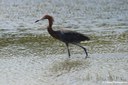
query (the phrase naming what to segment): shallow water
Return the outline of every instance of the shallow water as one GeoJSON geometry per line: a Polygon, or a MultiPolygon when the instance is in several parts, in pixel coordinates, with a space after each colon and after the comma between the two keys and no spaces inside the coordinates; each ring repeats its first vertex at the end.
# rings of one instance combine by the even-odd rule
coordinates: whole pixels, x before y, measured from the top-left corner
{"type": "Polygon", "coordinates": [[[48,84],[56,85],[86,85],[103,84],[107,81],[111,82],[114,81],[121,82],[127,85],[128,77],[128,45],[128,0],[80,0],[82,1],[74,0],[30,0],[0,0],[0,61],[0,84],[5,85],[50,85],[48,84]],[[46,29],[47,25],[47,20],[38,23],[34,23],[36,20],[41,18],[44,14],[48,14],[53,15],[55,20],[53,28],[56,30],[62,28],[76,31],[84,34],[90,37],[92,41],[86,42],[82,42],[82,45],[86,47],[89,53],[90,58],[84,59],[85,55],[82,49],[76,46],[70,45],[71,53],[71,59],[68,58],[67,51],[64,43],[54,39],[48,34],[46,29]]]}
{"type": "Polygon", "coordinates": [[[58,55],[36,56],[32,54],[26,55],[13,56],[4,58],[0,58],[0,65],[1,63],[0,70],[0,83],[3,85],[41,85],[39,84],[47,85],[51,84],[56,85],[65,85],[84,84],[93,84],[91,85],[98,84],[103,84],[108,81],[111,82],[115,81],[118,82],[123,82],[127,84],[128,77],[128,67],[127,69],[128,58],[127,53],[123,54],[118,54],[120,53],[114,54],[116,53],[112,54],[96,54],[90,55],[90,58],[86,59],[82,58],[85,56],[83,55],[73,55],[71,59],[65,58],[68,56],[64,55],[58,55]]]}

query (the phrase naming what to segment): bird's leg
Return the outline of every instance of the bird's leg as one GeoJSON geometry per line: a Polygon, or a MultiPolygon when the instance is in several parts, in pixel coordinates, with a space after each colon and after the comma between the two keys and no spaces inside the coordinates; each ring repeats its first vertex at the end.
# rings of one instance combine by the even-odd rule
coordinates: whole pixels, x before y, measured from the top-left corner
{"type": "Polygon", "coordinates": [[[86,54],[86,57],[84,58],[88,58],[88,54],[86,48],[80,45],[81,44],[74,43],[73,44],[78,46],[82,48],[82,50],[83,48],[86,54]]]}
{"type": "Polygon", "coordinates": [[[68,55],[70,59],[70,56],[69,45],[70,44],[66,43],[67,51],[68,49],[68,55]]]}

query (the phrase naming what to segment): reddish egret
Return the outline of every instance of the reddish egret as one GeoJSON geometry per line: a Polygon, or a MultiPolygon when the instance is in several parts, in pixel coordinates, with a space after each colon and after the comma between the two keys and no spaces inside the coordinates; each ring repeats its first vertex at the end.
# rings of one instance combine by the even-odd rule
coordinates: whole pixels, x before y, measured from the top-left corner
{"type": "Polygon", "coordinates": [[[52,29],[53,21],[54,21],[53,17],[49,15],[46,15],[44,16],[40,19],[35,21],[35,23],[42,20],[47,19],[48,19],[49,23],[48,27],[47,28],[48,31],[51,36],[65,43],[68,51],[68,55],[70,59],[69,43],[72,44],[76,45],[82,48],[82,50],[83,48],[86,54],[86,58],[85,56],[86,59],[88,55],[86,48],[80,45],[81,40],[82,41],[83,41],[87,40],[86,41],[90,40],[90,38],[84,35],[77,32],[66,30],[61,30],[55,31],[52,29]]]}

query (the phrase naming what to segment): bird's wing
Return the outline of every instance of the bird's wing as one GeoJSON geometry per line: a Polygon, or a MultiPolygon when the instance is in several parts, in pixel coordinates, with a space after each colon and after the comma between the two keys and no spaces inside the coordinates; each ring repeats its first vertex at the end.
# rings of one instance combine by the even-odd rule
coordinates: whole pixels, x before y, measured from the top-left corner
{"type": "Polygon", "coordinates": [[[66,30],[58,30],[60,31],[56,31],[56,32],[58,35],[61,41],[71,43],[76,42],[74,43],[79,43],[81,41],[88,40],[90,39],[86,36],[77,32],[66,30]]]}

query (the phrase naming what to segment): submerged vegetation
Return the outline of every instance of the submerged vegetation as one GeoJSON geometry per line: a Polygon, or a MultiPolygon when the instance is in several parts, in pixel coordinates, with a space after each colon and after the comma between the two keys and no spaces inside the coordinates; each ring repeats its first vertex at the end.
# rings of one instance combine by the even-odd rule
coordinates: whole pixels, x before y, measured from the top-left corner
{"type": "MultiPolygon", "coordinates": [[[[47,50],[51,51],[50,54],[61,53],[65,52],[65,44],[57,40],[52,38],[51,36],[43,34],[38,35],[36,34],[8,34],[6,35],[7,34],[3,35],[2,36],[0,39],[0,48],[6,47],[9,46],[18,46],[20,45],[25,46],[30,49],[32,49],[38,51],[44,51],[47,53],[45,54],[49,53],[44,50],[48,49],[47,50]],[[59,49],[61,50],[58,50],[59,49]]],[[[82,42],[83,45],[87,46],[87,49],[88,47],[90,53],[102,53],[113,52],[111,53],[116,52],[127,52],[128,48],[127,46],[128,40],[128,32],[126,32],[128,31],[124,32],[120,34],[109,34],[105,35],[102,33],[101,35],[93,34],[88,35],[91,39],[91,41],[87,42],[82,42]]],[[[77,47],[71,45],[70,49],[71,49],[73,50],[71,51],[76,53],[76,52],[74,48],[79,49],[79,50],[77,50],[77,53],[82,51],[78,51],[82,49],[80,49],[77,47]]]]}
{"type": "Polygon", "coordinates": [[[50,42],[48,41],[50,41],[54,42],[55,40],[48,36],[42,35],[35,35],[31,34],[27,34],[23,36],[11,35],[11,37],[6,37],[6,34],[4,38],[3,36],[0,40],[0,45],[4,47],[5,46],[7,46],[13,44],[17,45],[20,44],[27,44],[27,43],[31,44],[32,42],[32,44],[37,42],[40,43],[47,43],[45,44],[49,43],[50,46],[50,42]]]}

